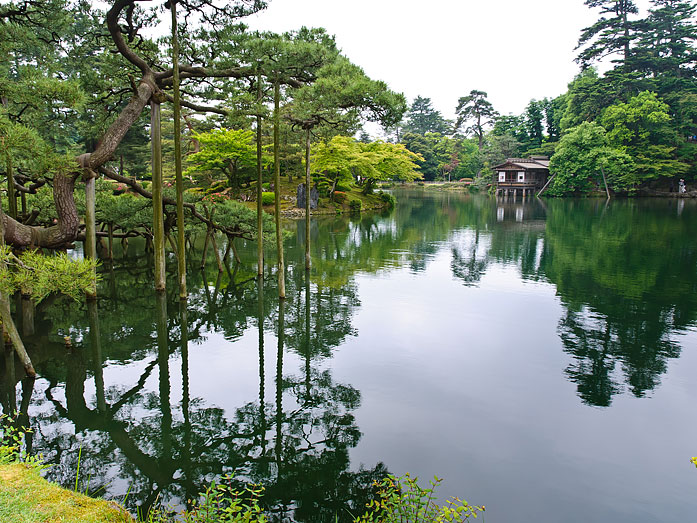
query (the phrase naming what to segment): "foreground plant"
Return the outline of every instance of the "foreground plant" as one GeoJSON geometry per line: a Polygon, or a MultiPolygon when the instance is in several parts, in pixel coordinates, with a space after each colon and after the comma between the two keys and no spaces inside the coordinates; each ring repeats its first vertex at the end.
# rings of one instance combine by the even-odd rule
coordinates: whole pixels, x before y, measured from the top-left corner
{"type": "Polygon", "coordinates": [[[218,483],[214,482],[201,493],[199,498],[191,509],[180,514],[174,518],[167,511],[159,510],[151,511],[144,523],[166,523],[172,521],[177,521],[185,523],[264,523],[268,521],[259,503],[264,488],[254,485],[248,486],[242,491],[235,489],[232,485],[232,480],[228,475],[218,483]]]}
{"type": "Polygon", "coordinates": [[[438,505],[434,500],[436,488],[443,480],[436,477],[430,483],[430,488],[423,488],[418,483],[418,478],[407,473],[403,476],[397,477],[391,475],[377,483],[379,499],[372,501],[368,506],[368,512],[356,520],[356,523],[399,523],[462,522],[469,521],[470,517],[477,518],[479,513],[485,510],[484,506],[471,505],[467,502],[456,497],[447,500],[445,506],[438,505]]]}

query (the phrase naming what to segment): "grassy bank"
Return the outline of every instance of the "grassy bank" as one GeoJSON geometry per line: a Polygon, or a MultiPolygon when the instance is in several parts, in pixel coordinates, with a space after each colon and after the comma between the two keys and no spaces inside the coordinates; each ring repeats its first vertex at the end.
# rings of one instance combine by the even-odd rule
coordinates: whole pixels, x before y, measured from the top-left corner
{"type": "Polygon", "coordinates": [[[8,464],[0,464],[0,520],[4,523],[125,523],[134,521],[130,515],[115,503],[100,499],[96,499],[64,489],[57,485],[49,482],[41,477],[37,466],[24,463],[12,463],[8,464]]]}

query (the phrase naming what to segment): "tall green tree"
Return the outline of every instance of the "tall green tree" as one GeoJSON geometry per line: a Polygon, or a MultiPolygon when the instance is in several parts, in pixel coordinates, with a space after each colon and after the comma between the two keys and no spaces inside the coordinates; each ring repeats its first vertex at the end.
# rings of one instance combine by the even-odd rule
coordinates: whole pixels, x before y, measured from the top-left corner
{"type": "Polygon", "coordinates": [[[423,135],[429,132],[445,134],[449,133],[449,127],[448,123],[442,116],[440,112],[433,108],[431,98],[418,96],[414,100],[409,108],[407,115],[407,122],[403,129],[407,132],[423,135]]]}
{"type": "Polygon", "coordinates": [[[631,44],[637,36],[635,29],[635,21],[631,20],[629,16],[639,13],[634,0],[585,0],[585,5],[599,9],[600,19],[592,25],[583,30],[577,47],[580,51],[577,60],[585,68],[590,64],[615,53],[621,53],[624,62],[629,61],[631,50],[631,44]]]}
{"type": "Polygon", "coordinates": [[[477,138],[479,150],[482,151],[484,140],[484,129],[486,125],[494,120],[498,114],[494,109],[490,101],[487,100],[487,93],[482,91],[472,90],[468,95],[460,98],[455,111],[457,116],[455,126],[455,130],[460,129],[463,125],[467,125],[465,131],[472,134],[477,138]]]}

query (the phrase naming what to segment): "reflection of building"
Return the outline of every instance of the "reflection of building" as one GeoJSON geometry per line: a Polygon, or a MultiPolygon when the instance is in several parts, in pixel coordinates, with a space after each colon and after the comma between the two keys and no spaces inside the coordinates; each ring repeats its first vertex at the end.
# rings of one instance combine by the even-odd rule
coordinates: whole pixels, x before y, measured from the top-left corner
{"type": "Polygon", "coordinates": [[[539,200],[533,199],[525,202],[506,200],[498,200],[496,208],[496,221],[508,227],[516,227],[524,226],[525,229],[530,229],[544,231],[546,224],[546,210],[544,204],[539,200]]]}
{"type": "Polygon", "coordinates": [[[505,163],[492,167],[495,172],[496,188],[497,195],[501,194],[517,196],[519,191],[522,196],[530,195],[534,192],[540,190],[546,184],[549,174],[549,158],[545,156],[533,156],[528,159],[516,158],[508,158],[505,163]]]}

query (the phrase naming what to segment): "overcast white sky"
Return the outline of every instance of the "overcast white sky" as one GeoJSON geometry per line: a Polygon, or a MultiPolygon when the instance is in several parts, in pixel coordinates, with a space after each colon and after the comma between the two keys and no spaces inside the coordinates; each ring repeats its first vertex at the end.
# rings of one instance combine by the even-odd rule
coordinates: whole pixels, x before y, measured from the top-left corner
{"type": "MultiPolygon", "coordinates": [[[[336,36],[338,45],[351,60],[362,67],[370,77],[386,81],[392,89],[404,93],[410,101],[418,95],[429,97],[446,118],[452,118],[458,98],[475,89],[486,91],[496,110],[504,114],[522,112],[529,100],[555,96],[564,92],[568,83],[578,71],[574,49],[582,29],[597,20],[597,12],[585,6],[582,0],[270,0],[268,9],[246,20],[252,28],[279,32],[306,27],[323,27],[336,36]]],[[[636,0],[644,13],[650,0],[636,0]]]]}

